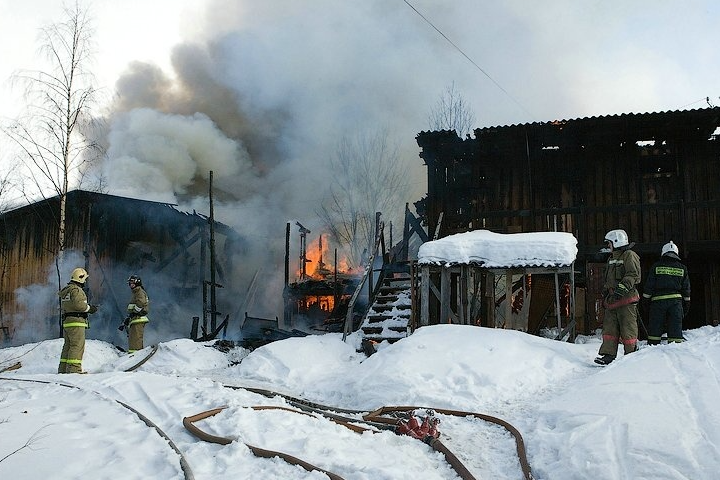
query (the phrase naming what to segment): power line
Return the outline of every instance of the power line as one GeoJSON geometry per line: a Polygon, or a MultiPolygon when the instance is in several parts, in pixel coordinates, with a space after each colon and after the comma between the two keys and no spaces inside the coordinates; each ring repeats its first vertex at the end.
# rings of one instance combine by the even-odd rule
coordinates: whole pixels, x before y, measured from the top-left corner
{"type": "Polygon", "coordinates": [[[414,11],[460,53],[464,57],[482,73],[524,111],[533,118],[535,117],[517,100],[482,68],[474,61],[447,36],[439,29],[427,18],[420,12],[407,0],[403,0],[405,4],[409,6],[414,11]]]}

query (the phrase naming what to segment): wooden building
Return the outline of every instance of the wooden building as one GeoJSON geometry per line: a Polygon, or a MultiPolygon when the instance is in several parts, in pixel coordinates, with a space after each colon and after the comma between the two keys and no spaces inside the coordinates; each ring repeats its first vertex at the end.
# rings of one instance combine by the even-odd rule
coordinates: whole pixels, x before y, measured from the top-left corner
{"type": "Polygon", "coordinates": [[[451,234],[480,229],[503,233],[556,231],[572,233],[578,240],[577,282],[585,300],[581,333],[588,333],[600,324],[602,312],[598,299],[605,256],[599,253],[606,231],[618,228],[626,230],[642,263],[644,273],[659,256],[662,245],[671,239],[679,245],[681,256],[689,268],[693,290],[690,314],[685,320],[685,329],[709,324],[716,325],[720,319],[720,169],[720,107],[694,110],[606,116],[475,129],[473,137],[462,139],[453,131],[420,132],[417,137],[421,157],[427,166],[428,194],[415,205],[431,237],[441,238],[451,234]]]}
{"type": "Polygon", "coordinates": [[[59,334],[57,290],[69,281],[69,274],[74,267],[83,267],[89,272],[88,291],[90,302],[101,305],[99,312],[91,317],[92,338],[113,341],[119,334],[116,328],[126,315],[125,309],[129,294],[126,281],[130,274],[140,275],[151,299],[152,336],[164,332],[176,339],[178,334],[189,335],[193,316],[201,318],[203,331],[214,331],[217,317],[235,314],[242,296],[240,288],[228,276],[242,251],[242,239],[234,230],[203,215],[178,211],[173,205],[77,190],[68,193],[66,212],[66,250],[64,262],[57,266],[59,196],[0,214],[0,341],[9,341],[20,331],[26,332],[25,341],[55,338],[59,334]]]}

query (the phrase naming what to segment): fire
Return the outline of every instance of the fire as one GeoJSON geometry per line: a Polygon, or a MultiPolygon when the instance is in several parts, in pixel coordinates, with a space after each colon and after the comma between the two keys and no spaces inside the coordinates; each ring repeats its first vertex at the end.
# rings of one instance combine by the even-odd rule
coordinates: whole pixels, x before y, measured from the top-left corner
{"type": "MultiPolygon", "coordinates": [[[[311,279],[320,280],[331,278],[335,271],[335,252],[331,252],[325,235],[322,235],[307,244],[304,261],[305,265],[305,274],[303,277],[303,264],[302,251],[298,263],[298,268],[296,274],[299,281],[311,279]]],[[[350,262],[347,256],[338,257],[337,264],[337,274],[357,274],[359,269],[353,270],[350,266],[350,262]]]]}
{"type": "Polygon", "coordinates": [[[324,314],[328,314],[332,312],[334,308],[335,300],[332,295],[316,295],[312,296],[309,296],[302,299],[298,300],[298,311],[303,311],[310,315],[314,310],[323,312],[324,314]]]}

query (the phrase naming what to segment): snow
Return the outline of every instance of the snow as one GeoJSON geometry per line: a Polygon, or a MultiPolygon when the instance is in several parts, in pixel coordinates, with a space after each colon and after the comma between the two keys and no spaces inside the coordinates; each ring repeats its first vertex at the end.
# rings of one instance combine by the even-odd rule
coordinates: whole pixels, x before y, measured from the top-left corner
{"type": "MultiPolygon", "coordinates": [[[[495,416],[512,424],[522,435],[533,474],[536,480],[714,479],[720,469],[720,329],[708,326],[685,332],[686,343],[645,347],[602,368],[592,363],[601,341],[597,335],[580,338],[573,344],[511,330],[455,325],[426,326],[394,344],[382,343],[370,358],[358,352],[360,338],[354,333],[344,343],[339,333],[281,340],[249,352],[237,347],[224,351],[207,342],[178,339],[159,344],[156,353],[132,371],[128,372],[152,351],[151,346],[128,356],[106,342],[88,340],[83,366],[90,374],[54,374],[62,345],[60,338],[0,350],[0,370],[20,362],[22,367],[0,373],[0,477],[10,479],[150,478],[184,479],[178,448],[194,479],[320,479],[329,477],[320,471],[309,472],[279,458],[256,457],[248,445],[292,455],[345,479],[459,479],[443,456],[422,441],[385,431],[357,433],[314,412],[307,416],[281,409],[257,410],[255,406],[277,406],[299,410],[289,397],[263,395],[249,388],[269,390],[337,410],[371,411],[383,406],[401,405],[459,410],[495,416]],[[232,440],[227,446],[200,440],[183,427],[183,418],[223,407],[220,412],[193,424],[205,432],[232,440]],[[173,440],[171,444],[141,419],[146,419],[173,440]]],[[[501,426],[475,418],[439,414],[440,439],[478,479],[523,479],[513,437],[501,426]]]]}
{"type": "Polygon", "coordinates": [[[577,240],[572,234],[564,232],[538,232],[507,234],[502,234],[484,230],[456,234],[421,244],[418,255],[418,264],[468,264],[473,263],[488,268],[531,267],[546,267],[569,266],[574,262],[577,254],[577,240]]]}

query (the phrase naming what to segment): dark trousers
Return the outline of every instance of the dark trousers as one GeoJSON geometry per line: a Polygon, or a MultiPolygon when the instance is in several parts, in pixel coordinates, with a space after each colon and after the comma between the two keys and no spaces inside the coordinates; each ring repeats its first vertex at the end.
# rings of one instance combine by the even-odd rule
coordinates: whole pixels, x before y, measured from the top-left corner
{"type": "Polygon", "coordinates": [[[649,314],[648,344],[653,345],[659,344],[663,333],[667,332],[668,336],[668,343],[683,341],[682,328],[683,313],[682,304],[682,300],[677,297],[672,299],[655,300],[650,303],[649,314]]]}

